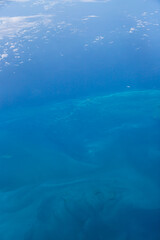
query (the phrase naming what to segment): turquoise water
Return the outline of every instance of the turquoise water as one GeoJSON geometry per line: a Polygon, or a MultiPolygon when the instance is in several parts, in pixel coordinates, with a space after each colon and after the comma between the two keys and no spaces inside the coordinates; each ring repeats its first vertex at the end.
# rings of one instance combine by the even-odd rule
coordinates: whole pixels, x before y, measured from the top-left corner
{"type": "Polygon", "coordinates": [[[160,240],[160,66],[160,1],[156,0],[53,0],[12,0],[8,1],[0,0],[0,240],[160,240]]]}
{"type": "Polygon", "coordinates": [[[0,180],[1,186],[0,201],[1,211],[0,220],[1,224],[0,235],[1,239],[40,239],[116,239],[152,239],[156,240],[160,239],[159,225],[160,221],[160,178],[159,174],[160,162],[160,151],[159,147],[160,139],[160,91],[156,90],[134,91],[117,93],[109,95],[97,96],[52,103],[41,106],[19,107],[1,111],[0,122],[1,133],[0,138],[0,165],[1,173],[0,180]]]}

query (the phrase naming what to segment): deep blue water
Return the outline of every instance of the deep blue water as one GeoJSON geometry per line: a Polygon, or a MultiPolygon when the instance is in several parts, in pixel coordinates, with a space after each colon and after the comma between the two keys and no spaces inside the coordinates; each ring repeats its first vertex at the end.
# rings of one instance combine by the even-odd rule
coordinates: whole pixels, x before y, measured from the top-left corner
{"type": "Polygon", "coordinates": [[[18,0],[6,1],[0,0],[0,240],[137,240],[160,240],[160,66],[160,0],[137,0],[133,1],[121,0],[100,1],[96,0],[63,0],[59,1],[47,0],[18,0]]]}

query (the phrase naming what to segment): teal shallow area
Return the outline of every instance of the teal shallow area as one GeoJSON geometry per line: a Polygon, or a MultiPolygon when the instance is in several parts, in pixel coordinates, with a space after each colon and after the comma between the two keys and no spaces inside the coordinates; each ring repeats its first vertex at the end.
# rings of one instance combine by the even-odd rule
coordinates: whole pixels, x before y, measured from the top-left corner
{"type": "Polygon", "coordinates": [[[160,90],[148,90],[146,91],[131,91],[102,96],[96,96],[51,103],[41,106],[28,106],[0,110],[0,240],[53,240],[160,240],[160,178],[159,174],[160,164],[160,90]]]}

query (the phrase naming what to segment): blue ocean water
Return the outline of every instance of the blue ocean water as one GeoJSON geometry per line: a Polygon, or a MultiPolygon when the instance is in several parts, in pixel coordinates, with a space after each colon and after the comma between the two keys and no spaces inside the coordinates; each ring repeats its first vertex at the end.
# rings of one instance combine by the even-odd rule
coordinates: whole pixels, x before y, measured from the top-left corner
{"type": "Polygon", "coordinates": [[[137,240],[160,240],[160,83],[160,56],[159,52],[160,44],[160,0],[137,0],[133,1],[121,0],[44,0],[12,0],[8,1],[0,0],[0,7],[0,240],[137,240]]]}

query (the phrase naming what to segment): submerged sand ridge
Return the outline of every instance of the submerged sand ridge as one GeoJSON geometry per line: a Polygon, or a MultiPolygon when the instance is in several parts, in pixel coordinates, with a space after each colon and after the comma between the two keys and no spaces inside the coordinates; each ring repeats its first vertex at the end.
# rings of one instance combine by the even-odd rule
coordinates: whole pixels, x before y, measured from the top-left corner
{"type": "Polygon", "coordinates": [[[68,234],[74,239],[82,240],[88,239],[135,240],[136,232],[139,236],[139,240],[159,240],[160,233],[158,224],[160,219],[160,182],[159,173],[160,161],[159,157],[160,135],[160,120],[159,115],[160,91],[135,91],[81,99],[72,100],[35,107],[17,108],[1,112],[0,125],[1,130],[0,139],[0,167],[1,171],[0,178],[0,237],[5,240],[20,239],[31,240],[56,239],[67,239],[68,234]]]}
{"type": "MultiPolygon", "coordinates": [[[[45,184],[35,187],[28,188],[23,188],[13,192],[5,194],[2,202],[2,193],[1,196],[1,206],[4,206],[1,210],[1,219],[4,225],[1,229],[1,234],[5,230],[5,226],[16,226],[8,234],[8,239],[11,239],[14,234],[15,229],[20,228],[19,235],[15,235],[19,240],[25,233],[26,239],[44,239],[46,235],[45,234],[57,236],[57,239],[67,239],[66,233],[67,234],[71,235],[71,239],[77,238],[78,239],[92,239],[108,237],[116,240],[120,237],[125,240],[132,231],[133,223],[135,228],[139,226],[139,218],[141,214],[144,214],[148,217],[152,213],[153,215],[149,222],[155,222],[154,214],[160,213],[159,206],[159,199],[155,197],[155,193],[157,197],[157,190],[152,182],[147,183],[147,189],[143,189],[146,187],[145,179],[140,178],[132,181],[128,178],[118,183],[118,179],[114,179],[112,173],[112,179],[106,179],[101,175],[98,179],[90,180],[82,179],[78,181],[58,184],[45,184]],[[6,216],[9,217],[10,221],[7,220],[6,216]],[[59,230],[63,227],[63,231],[59,230]]],[[[142,240],[143,235],[141,231],[146,231],[144,226],[139,233],[142,240]]],[[[134,172],[133,178],[137,177],[134,172]]],[[[126,171],[131,175],[132,172],[126,171]]],[[[119,177],[117,173],[115,177],[119,177]]],[[[142,215],[140,221],[142,221],[142,215]]]]}

